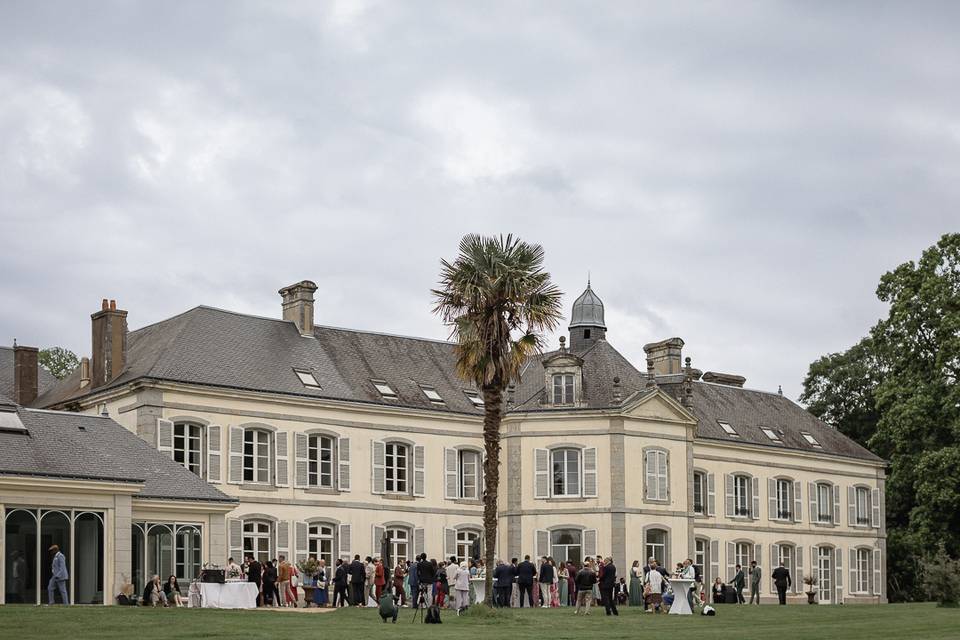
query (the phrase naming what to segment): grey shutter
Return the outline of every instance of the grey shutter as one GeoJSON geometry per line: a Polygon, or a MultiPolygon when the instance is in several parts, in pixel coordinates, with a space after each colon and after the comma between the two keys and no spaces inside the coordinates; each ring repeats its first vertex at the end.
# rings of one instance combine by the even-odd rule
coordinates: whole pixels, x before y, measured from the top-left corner
{"type": "Polygon", "coordinates": [[[338,530],[338,551],[340,559],[350,559],[352,542],[351,537],[351,524],[340,524],[338,530]]]}
{"type": "Polygon", "coordinates": [[[222,479],[221,472],[222,449],[221,434],[221,427],[218,425],[208,425],[206,430],[207,438],[207,478],[208,482],[216,484],[221,483],[222,479]]]}
{"type": "Polygon", "coordinates": [[[719,553],[719,541],[714,539],[710,541],[710,575],[708,576],[709,580],[705,581],[705,584],[712,584],[716,577],[724,578],[720,574],[719,568],[720,564],[719,553]]]}
{"type": "Polygon", "coordinates": [[[295,488],[307,488],[309,485],[309,436],[305,433],[296,432],[294,435],[294,451],[295,465],[294,484],[295,488]]]}
{"type": "Polygon", "coordinates": [[[847,487],[848,507],[848,526],[857,526],[856,501],[856,489],[853,487],[847,487]]]}
{"type": "Polygon", "coordinates": [[[534,458],[535,486],[534,497],[537,499],[545,499],[550,497],[549,459],[550,457],[548,449],[534,449],[534,458]]]}
{"type": "Polygon", "coordinates": [[[350,439],[347,437],[339,437],[337,441],[337,485],[340,492],[349,492],[351,489],[351,458],[350,439]]]}
{"type": "Polygon", "coordinates": [[[414,552],[416,554],[426,553],[425,534],[425,530],[422,528],[415,528],[413,532],[414,552]]]}
{"type": "Polygon", "coordinates": [[[669,500],[669,481],[668,458],[668,453],[662,451],[657,453],[656,457],[657,461],[658,491],[658,499],[663,500],[669,500]]]}
{"type": "Polygon", "coordinates": [[[229,429],[229,457],[228,482],[232,484],[242,484],[243,480],[243,458],[244,436],[244,428],[232,426],[229,429]]]}
{"type": "Polygon", "coordinates": [[[459,486],[459,457],[458,450],[453,448],[444,448],[445,474],[445,499],[457,499],[460,497],[459,486]]]}
{"type": "Polygon", "coordinates": [[[444,528],[444,557],[448,559],[453,556],[457,555],[456,537],[457,533],[456,529],[448,528],[444,528]]]}
{"type": "Polygon", "coordinates": [[[735,557],[736,553],[735,544],[731,542],[726,542],[726,565],[727,573],[723,580],[725,583],[730,581],[734,576],[736,561],[735,557]]]}
{"type": "Polygon", "coordinates": [[[882,551],[876,548],[873,552],[873,595],[881,598],[883,590],[882,569],[882,551]]]}
{"type": "Polygon", "coordinates": [[[426,484],[425,479],[425,469],[426,465],[425,458],[425,448],[421,445],[415,445],[413,448],[413,467],[414,471],[413,482],[413,495],[419,497],[424,497],[426,484]]]}
{"type": "Polygon", "coordinates": [[[651,450],[644,451],[644,465],[645,471],[644,475],[645,495],[645,499],[649,501],[656,499],[657,482],[656,475],[656,467],[655,452],[651,450]]]}
{"type": "Polygon", "coordinates": [[[777,544],[770,544],[770,561],[767,573],[770,578],[771,593],[776,593],[776,587],[772,576],[773,572],[779,565],[779,550],[780,546],[777,544]]]}
{"type": "Polygon", "coordinates": [[[376,525],[373,525],[371,534],[372,538],[371,547],[371,557],[375,558],[381,555],[381,542],[385,534],[385,527],[376,525]]]}
{"type": "Polygon", "coordinates": [[[294,521],[295,541],[295,561],[299,562],[308,558],[309,552],[309,526],[307,522],[301,521],[294,521]]]}
{"type": "Polygon", "coordinates": [[[871,524],[873,528],[880,528],[881,512],[881,493],[879,488],[872,489],[870,494],[871,498],[871,524]]]}
{"type": "Polygon", "coordinates": [[[550,532],[546,530],[535,530],[535,560],[549,555],[550,532]]]}
{"type": "Polygon", "coordinates": [[[810,482],[808,485],[808,489],[810,508],[810,522],[813,523],[818,522],[820,518],[819,514],[817,498],[817,487],[816,483],[810,482]]]}
{"type": "Polygon", "coordinates": [[[716,516],[716,498],[715,477],[715,473],[707,473],[707,516],[716,516]]]}
{"type": "Polygon", "coordinates": [[[750,561],[756,561],[759,567],[762,565],[762,544],[753,544],[753,555],[750,561]]]}
{"type": "Polygon", "coordinates": [[[597,449],[592,447],[583,449],[583,497],[588,498],[593,498],[597,497],[598,493],[597,487],[598,483],[597,478],[597,449]]]}
{"type": "Polygon", "coordinates": [[[772,521],[778,519],[777,483],[777,479],[768,479],[767,485],[768,489],[768,519],[772,521]]]}
{"type": "Polygon", "coordinates": [[[238,564],[242,562],[243,548],[243,521],[239,519],[228,519],[227,523],[229,543],[229,557],[233,557],[238,564]]]}
{"type": "Polygon", "coordinates": [[[284,520],[280,520],[275,524],[276,542],[276,555],[283,555],[289,558],[290,534],[290,530],[289,523],[284,520]]]}
{"type": "Polygon", "coordinates": [[[802,482],[796,480],[793,484],[794,492],[794,509],[793,518],[794,522],[802,522],[802,482]]]}
{"type": "Polygon", "coordinates": [[[795,573],[793,583],[793,593],[801,593],[804,589],[803,578],[804,578],[803,555],[803,547],[798,544],[795,548],[795,573]]]}
{"type": "Polygon", "coordinates": [[[277,431],[275,434],[275,445],[274,449],[275,455],[275,485],[278,487],[289,487],[289,443],[288,432],[284,431],[277,431]]]}
{"type": "Polygon", "coordinates": [[[833,520],[832,524],[836,526],[841,524],[841,500],[840,496],[841,494],[839,485],[832,485],[833,501],[833,520]]]}
{"type": "MultiPolygon", "coordinates": [[[[810,549],[810,568],[809,566],[810,575],[819,578],[819,562],[818,547],[812,546],[810,549]]],[[[819,586],[811,588],[814,592],[819,592],[819,586]]]]}
{"type": "Polygon", "coordinates": [[[371,461],[372,467],[371,492],[374,494],[383,494],[385,491],[385,442],[374,439],[371,443],[371,461]]]}
{"type": "Polygon", "coordinates": [[[587,529],[583,531],[583,541],[584,557],[589,556],[595,556],[597,553],[597,529],[587,529]]]}
{"type": "MultiPolygon", "coordinates": [[[[836,576],[836,585],[835,583],[836,593],[835,604],[843,604],[843,555],[841,547],[837,547],[835,550],[836,576]]],[[[839,495],[839,490],[837,492],[839,495]]]]}
{"type": "Polygon", "coordinates": [[[858,570],[857,555],[858,551],[854,548],[850,548],[849,553],[849,576],[850,578],[848,590],[850,594],[857,592],[858,588],[858,582],[857,577],[858,570]]]}
{"type": "Polygon", "coordinates": [[[172,421],[158,418],[156,430],[156,449],[168,457],[173,458],[174,438],[174,424],[172,421]]]}
{"type": "Polygon", "coordinates": [[[730,474],[724,474],[725,494],[725,515],[728,517],[733,517],[735,513],[734,482],[734,477],[730,474]]]}
{"type": "Polygon", "coordinates": [[[751,483],[752,499],[751,518],[755,520],[760,519],[760,504],[761,504],[759,492],[759,478],[755,477],[751,477],[751,483]]]}

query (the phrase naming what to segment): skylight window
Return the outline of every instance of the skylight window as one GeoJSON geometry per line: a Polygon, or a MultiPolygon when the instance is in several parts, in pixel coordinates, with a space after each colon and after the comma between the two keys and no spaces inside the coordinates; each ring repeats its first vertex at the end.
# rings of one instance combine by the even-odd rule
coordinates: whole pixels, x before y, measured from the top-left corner
{"type": "Polygon", "coordinates": [[[471,390],[464,390],[464,393],[473,404],[473,405],[477,407],[481,407],[485,405],[483,399],[477,391],[471,390]]]}
{"type": "Polygon", "coordinates": [[[434,387],[424,385],[420,385],[421,389],[426,397],[434,404],[444,404],[443,399],[434,387]]]}
{"type": "Polygon", "coordinates": [[[0,410],[0,431],[20,432],[25,433],[27,431],[14,407],[3,406],[0,410]]]}
{"type": "Polygon", "coordinates": [[[780,442],[781,440],[780,436],[771,428],[761,427],[761,431],[772,441],[776,442],[780,442]]]}
{"type": "Polygon", "coordinates": [[[304,386],[315,388],[322,388],[311,371],[295,369],[293,370],[304,386]]]}
{"type": "Polygon", "coordinates": [[[397,394],[387,382],[382,380],[371,380],[374,386],[384,399],[397,399],[397,394]]]}
{"type": "Polygon", "coordinates": [[[718,420],[718,424],[723,430],[726,434],[735,437],[739,437],[739,434],[735,430],[729,423],[722,421],[718,420]]]}
{"type": "Polygon", "coordinates": [[[804,439],[812,446],[817,447],[821,447],[820,443],[810,434],[805,432],[800,433],[804,439]]]}

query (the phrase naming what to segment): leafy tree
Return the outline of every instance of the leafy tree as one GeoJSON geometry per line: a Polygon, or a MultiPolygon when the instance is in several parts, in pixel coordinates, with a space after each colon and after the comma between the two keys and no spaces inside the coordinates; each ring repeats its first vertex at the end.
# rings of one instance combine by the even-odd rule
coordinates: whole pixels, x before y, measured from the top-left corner
{"type": "Polygon", "coordinates": [[[50,347],[39,351],[38,356],[38,360],[39,364],[53,375],[56,379],[63,379],[73,371],[79,364],[79,358],[71,351],[61,347],[50,347]]]}
{"type": "Polygon", "coordinates": [[[923,567],[923,582],[927,597],[935,601],[942,607],[960,607],[960,560],[952,559],[946,552],[943,545],[939,545],[936,555],[932,553],[926,560],[923,567]]]}
{"type": "Polygon", "coordinates": [[[432,291],[435,301],[435,311],[451,329],[451,333],[456,342],[455,351],[457,372],[462,379],[476,385],[483,395],[484,407],[484,521],[487,603],[492,604],[493,591],[492,584],[497,532],[497,513],[499,482],[500,427],[503,409],[503,394],[512,380],[518,379],[521,369],[530,356],[540,352],[545,344],[544,333],[555,328],[561,317],[561,292],[550,280],[550,274],[543,270],[544,252],[541,246],[528,244],[512,236],[486,237],[470,234],[461,239],[458,256],[452,264],[443,259],[439,287],[432,291]]]}

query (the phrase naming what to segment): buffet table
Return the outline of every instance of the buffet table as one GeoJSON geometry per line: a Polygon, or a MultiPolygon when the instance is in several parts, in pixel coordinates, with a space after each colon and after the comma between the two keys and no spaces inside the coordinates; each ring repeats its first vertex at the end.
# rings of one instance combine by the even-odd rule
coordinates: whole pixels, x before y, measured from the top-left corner
{"type": "Polygon", "coordinates": [[[470,579],[470,583],[474,588],[474,603],[477,604],[483,603],[485,599],[485,583],[486,585],[485,577],[476,577],[470,579]]]}
{"type": "Polygon", "coordinates": [[[213,583],[200,583],[201,607],[206,608],[239,609],[251,609],[256,608],[256,604],[259,593],[259,589],[256,584],[248,582],[227,582],[223,584],[213,583]]]}

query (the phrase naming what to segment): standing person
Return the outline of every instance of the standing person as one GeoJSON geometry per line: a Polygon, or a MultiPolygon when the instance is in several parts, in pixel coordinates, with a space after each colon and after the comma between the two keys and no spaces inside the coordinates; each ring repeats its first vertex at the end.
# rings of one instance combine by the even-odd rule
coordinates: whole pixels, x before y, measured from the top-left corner
{"type": "MultiPolygon", "coordinates": [[[[420,560],[417,566],[418,586],[423,593],[425,606],[430,607],[433,603],[433,594],[434,584],[436,580],[436,568],[433,562],[428,561],[426,553],[420,554],[420,560]]],[[[415,606],[420,605],[417,601],[415,606]]]]}
{"type": "Polygon", "coordinates": [[[263,565],[263,578],[262,576],[264,604],[272,606],[279,606],[279,599],[277,596],[277,584],[278,575],[276,569],[271,561],[266,561],[263,565]]]}
{"type": "Polygon", "coordinates": [[[350,579],[349,570],[344,560],[337,558],[334,577],[334,591],[333,608],[348,606],[348,587],[350,579]]]}
{"type": "Polygon", "coordinates": [[[762,570],[754,559],[750,564],[749,574],[750,584],[750,604],[760,604],[760,599],[759,592],[762,575],[762,570]]]}
{"type": "Polygon", "coordinates": [[[743,595],[743,591],[745,584],[745,580],[741,565],[737,564],[735,567],[736,571],[735,575],[730,582],[734,587],[736,591],[738,604],[743,605],[745,602],[743,595]]]}
{"type": "Polygon", "coordinates": [[[529,555],[525,555],[523,561],[517,565],[517,580],[519,592],[519,607],[523,609],[524,603],[524,596],[527,596],[530,607],[534,607],[535,605],[533,590],[533,586],[537,575],[536,567],[530,561],[529,555]]]}
{"type": "Polygon", "coordinates": [[[376,596],[376,568],[372,557],[366,556],[364,564],[365,587],[364,596],[364,604],[369,605],[371,600],[375,603],[379,602],[376,596]]]}
{"type": "Polygon", "coordinates": [[[511,566],[500,560],[494,570],[494,605],[498,607],[508,607],[510,603],[510,595],[513,584],[513,574],[511,566]]]}
{"type": "Polygon", "coordinates": [[[559,571],[553,558],[549,556],[548,561],[554,573],[554,577],[550,589],[550,607],[555,608],[560,607],[559,589],[558,585],[560,580],[559,575],[559,571]]]}
{"type": "Polygon", "coordinates": [[[659,614],[661,611],[662,597],[663,591],[668,583],[667,578],[657,565],[656,561],[651,558],[652,567],[650,566],[644,577],[645,611],[654,611],[659,614]]]}
{"type": "Polygon", "coordinates": [[[600,589],[605,610],[607,616],[613,615],[618,617],[619,613],[616,604],[616,600],[614,596],[614,589],[616,588],[617,578],[616,567],[611,557],[607,557],[604,561],[603,568],[603,573],[600,579],[600,589]]]}
{"type": "Polygon", "coordinates": [[[315,586],[313,593],[313,602],[319,607],[326,607],[328,603],[328,591],[329,575],[324,559],[320,559],[318,565],[316,572],[313,577],[314,578],[315,586]]]}
{"type": "Polygon", "coordinates": [[[248,554],[247,558],[248,562],[247,571],[247,582],[255,584],[257,588],[256,605],[258,607],[263,606],[262,577],[262,565],[258,562],[254,556],[248,554]]]}
{"type": "Polygon", "coordinates": [[[541,563],[538,574],[538,580],[540,595],[543,601],[542,607],[549,607],[551,603],[551,599],[550,590],[553,583],[555,574],[554,569],[551,565],[548,558],[546,556],[541,559],[541,563]]]}
{"type": "Polygon", "coordinates": [[[567,581],[568,599],[567,606],[576,606],[576,585],[575,580],[578,569],[574,563],[569,559],[566,564],[568,576],[567,581]]]}
{"type": "Polygon", "coordinates": [[[393,572],[393,581],[392,579],[393,588],[399,602],[399,606],[404,606],[406,602],[404,581],[405,573],[404,563],[398,560],[397,565],[393,572]]]}
{"type": "Polygon", "coordinates": [[[565,562],[560,565],[558,576],[558,598],[560,606],[569,606],[569,563],[565,562]]]}
{"type": "Polygon", "coordinates": [[[55,598],[55,591],[59,591],[63,605],[70,605],[66,583],[69,578],[65,557],[61,551],[58,545],[54,544],[48,548],[52,558],[51,569],[52,574],[48,584],[48,604],[52,605],[56,603],[55,598]]]}
{"type": "Polygon", "coordinates": [[[788,587],[792,586],[792,581],[789,570],[785,568],[783,562],[780,562],[779,566],[773,571],[772,576],[777,590],[779,603],[781,605],[786,605],[786,592],[788,587]]]}
{"type": "MultiPolygon", "coordinates": [[[[453,596],[456,590],[456,581],[460,568],[460,564],[455,556],[451,556],[448,563],[445,568],[446,576],[446,583],[448,598],[448,606],[456,609],[460,608],[459,604],[453,596]]],[[[467,587],[469,590],[469,578],[467,587]]]]}
{"type": "Polygon", "coordinates": [[[359,554],[355,554],[354,558],[349,567],[351,595],[351,605],[359,607],[364,606],[364,590],[366,575],[364,564],[360,559],[359,554]]]}
{"type": "Polygon", "coordinates": [[[243,570],[241,566],[236,563],[233,557],[229,557],[225,569],[225,580],[240,580],[243,576],[243,570]]]}
{"type": "Polygon", "coordinates": [[[520,599],[520,588],[518,582],[517,572],[518,562],[517,558],[513,558],[511,562],[511,569],[513,577],[513,581],[511,587],[511,593],[510,606],[513,608],[518,608],[520,599]]]}
{"type": "Polygon", "coordinates": [[[407,566],[407,582],[409,593],[410,606],[417,608],[419,604],[418,599],[419,580],[418,575],[418,558],[413,561],[408,561],[407,566]]]}
{"type": "MultiPolygon", "coordinates": [[[[447,563],[441,561],[438,566],[435,564],[435,576],[436,575],[434,603],[440,608],[444,608],[447,600],[448,588],[446,568],[447,563]]],[[[435,563],[435,559],[431,561],[435,563]]]]}
{"type": "Polygon", "coordinates": [[[712,587],[712,600],[713,604],[721,604],[725,602],[724,593],[725,586],[720,577],[717,576],[712,587]]]}
{"type": "Polygon", "coordinates": [[[592,592],[594,584],[597,582],[597,576],[591,568],[589,564],[585,562],[575,578],[577,598],[575,614],[580,614],[582,609],[585,616],[589,614],[589,610],[592,600],[592,592]]]}
{"type": "MultiPolygon", "coordinates": [[[[694,611],[696,605],[694,596],[697,588],[696,581],[696,571],[694,567],[692,559],[687,558],[682,564],[682,567],[680,575],[681,578],[693,581],[693,582],[688,589],[686,595],[691,611],[694,611]]],[[[684,594],[674,594],[682,596],[684,594]]]]}
{"type": "Polygon", "coordinates": [[[279,590],[279,562],[277,558],[275,558],[271,561],[271,565],[273,573],[273,578],[271,595],[274,606],[280,606],[281,600],[279,590]]]}
{"type": "Polygon", "coordinates": [[[287,561],[283,554],[278,557],[279,563],[277,569],[279,585],[279,606],[292,606],[296,607],[296,599],[291,588],[292,568],[291,564],[287,561]]]}
{"type": "Polygon", "coordinates": [[[458,611],[466,609],[470,603],[469,599],[470,587],[470,572],[467,562],[463,561],[454,576],[453,586],[455,590],[456,598],[455,608],[458,611]]]}
{"type": "Polygon", "coordinates": [[[375,571],[374,580],[376,596],[376,600],[379,602],[382,594],[387,583],[387,579],[385,567],[383,565],[382,559],[378,558],[377,557],[375,565],[375,571]]]}
{"type": "Polygon", "coordinates": [[[642,586],[643,572],[638,560],[635,559],[629,573],[629,583],[628,587],[629,597],[629,604],[631,607],[636,606],[640,606],[643,602],[642,586]]]}
{"type": "Polygon", "coordinates": [[[9,602],[23,603],[25,601],[26,583],[28,572],[27,562],[20,550],[14,549],[11,554],[11,566],[12,592],[14,596],[9,602]]]}

